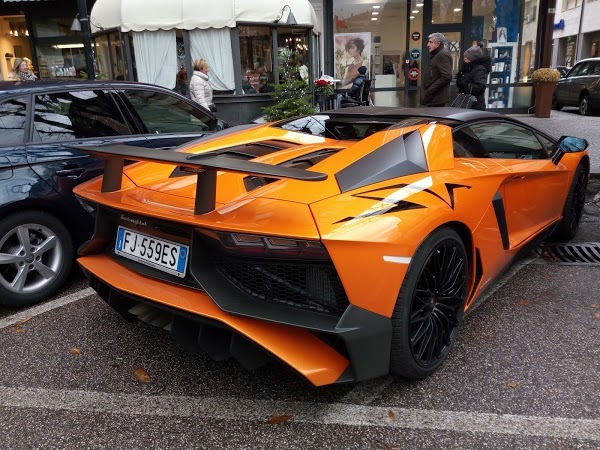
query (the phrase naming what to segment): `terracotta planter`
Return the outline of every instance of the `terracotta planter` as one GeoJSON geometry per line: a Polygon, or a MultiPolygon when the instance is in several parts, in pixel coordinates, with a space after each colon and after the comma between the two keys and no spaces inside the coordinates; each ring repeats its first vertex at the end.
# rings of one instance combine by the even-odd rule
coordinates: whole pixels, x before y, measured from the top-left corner
{"type": "Polygon", "coordinates": [[[535,101],[535,105],[534,116],[540,118],[549,118],[551,112],[552,100],[554,93],[555,88],[557,84],[556,82],[535,82],[534,85],[535,101]]]}

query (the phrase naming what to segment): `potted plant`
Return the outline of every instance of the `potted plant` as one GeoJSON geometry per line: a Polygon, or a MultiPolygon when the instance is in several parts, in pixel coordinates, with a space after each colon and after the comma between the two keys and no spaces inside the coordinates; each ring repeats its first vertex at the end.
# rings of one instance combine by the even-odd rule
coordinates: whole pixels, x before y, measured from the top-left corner
{"type": "Polygon", "coordinates": [[[550,117],[551,106],[555,88],[560,78],[560,73],[558,70],[550,68],[542,68],[535,70],[532,74],[532,80],[534,84],[535,104],[534,117],[545,118],[550,117]]]}

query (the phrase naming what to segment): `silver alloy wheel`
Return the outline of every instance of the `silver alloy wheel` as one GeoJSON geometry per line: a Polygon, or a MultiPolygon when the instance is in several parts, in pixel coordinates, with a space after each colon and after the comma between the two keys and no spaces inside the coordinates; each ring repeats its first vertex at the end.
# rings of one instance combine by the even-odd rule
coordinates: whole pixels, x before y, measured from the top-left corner
{"type": "Polygon", "coordinates": [[[56,279],[64,262],[65,255],[59,239],[54,232],[45,226],[33,223],[27,223],[16,226],[0,238],[0,284],[8,290],[16,294],[26,294],[38,292],[46,287],[56,279]]]}

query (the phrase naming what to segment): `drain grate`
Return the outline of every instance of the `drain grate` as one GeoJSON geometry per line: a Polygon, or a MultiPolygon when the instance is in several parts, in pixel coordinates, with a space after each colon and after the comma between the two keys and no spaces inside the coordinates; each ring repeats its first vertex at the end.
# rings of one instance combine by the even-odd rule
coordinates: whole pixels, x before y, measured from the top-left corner
{"type": "Polygon", "coordinates": [[[536,251],[543,259],[554,264],[600,265],[600,243],[542,243],[536,251]]]}

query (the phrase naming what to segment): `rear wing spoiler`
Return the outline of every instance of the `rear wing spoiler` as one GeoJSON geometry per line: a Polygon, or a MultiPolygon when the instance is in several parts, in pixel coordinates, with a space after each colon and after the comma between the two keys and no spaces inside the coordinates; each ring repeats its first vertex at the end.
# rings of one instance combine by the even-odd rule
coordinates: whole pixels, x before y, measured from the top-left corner
{"type": "Polygon", "coordinates": [[[327,174],[296,168],[285,167],[257,162],[235,159],[224,155],[204,154],[195,154],[118,144],[93,147],[81,146],[76,146],[72,148],[88,153],[92,156],[106,160],[101,189],[102,192],[114,192],[120,190],[124,165],[126,160],[161,163],[177,165],[197,175],[194,214],[204,214],[214,210],[216,201],[216,179],[217,171],[222,171],[281,179],[292,179],[304,181],[322,181],[327,179],[327,174]]]}

